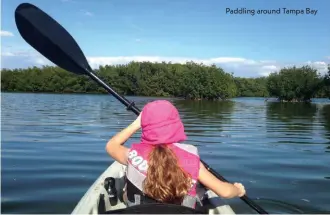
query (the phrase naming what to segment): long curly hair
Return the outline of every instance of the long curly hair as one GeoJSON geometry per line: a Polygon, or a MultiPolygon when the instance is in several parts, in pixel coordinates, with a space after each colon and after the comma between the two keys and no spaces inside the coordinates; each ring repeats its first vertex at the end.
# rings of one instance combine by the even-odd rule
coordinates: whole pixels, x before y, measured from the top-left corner
{"type": "Polygon", "coordinates": [[[165,144],[155,145],[149,155],[148,168],[146,178],[143,183],[144,193],[149,196],[159,201],[164,203],[175,204],[181,204],[185,195],[187,195],[192,183],[191,176],[179,166],[178,159],[174,152],[165,144]]]}

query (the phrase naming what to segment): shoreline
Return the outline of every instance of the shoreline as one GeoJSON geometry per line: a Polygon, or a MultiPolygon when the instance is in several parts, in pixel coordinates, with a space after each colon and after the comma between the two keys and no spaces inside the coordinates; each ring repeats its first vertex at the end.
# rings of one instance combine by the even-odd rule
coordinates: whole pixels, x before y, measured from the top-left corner
{"type": "MultiPolygon", "coordinates": [[[[233,99],[242,98],[257,98],[264,99],[264,102],[288,103],[310,103],[314,102],[311,100],[316,99],[322,99],[329,100],[330,103],[330,98],[324,97],[316,97],[312,98],[308,101],[304,101],[294,100],[293,101],[279,100],[278,98],[274,97],[251,96],[240,96],[224,99],[217,99],[213,100],[205,99],[190,99],[181,97],[163,96],[150,95],[146,96],[138,95],[126,95],[122,94],[122,96],[129,97],[133,97],[158,98],[162,98],[177,99],[191,101],[229,101],[233,99]]],[[[21,91],[23,92],[17,91],[1,91],[1,93],[25,94],[44,94],[65,95],[108,95],[112,96],[112,95],[106,92],[105,93],[97,92],[33,92],[21,91]]]]}

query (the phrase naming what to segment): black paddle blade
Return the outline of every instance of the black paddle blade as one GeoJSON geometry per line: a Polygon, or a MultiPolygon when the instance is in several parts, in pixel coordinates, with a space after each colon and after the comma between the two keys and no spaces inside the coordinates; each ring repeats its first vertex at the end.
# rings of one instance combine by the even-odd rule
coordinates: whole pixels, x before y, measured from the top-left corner
{"type": "Polygon", "coordinates": [[[19,32],[25,41],[45,57],[58,66],[68,71],[78,74],[87,74],[93,71],[92,70],[84,54],[72,36],[56,21],[47,14],[37,7],[28,3],[22,3],[15,9],[15,21],[19,32]]]}

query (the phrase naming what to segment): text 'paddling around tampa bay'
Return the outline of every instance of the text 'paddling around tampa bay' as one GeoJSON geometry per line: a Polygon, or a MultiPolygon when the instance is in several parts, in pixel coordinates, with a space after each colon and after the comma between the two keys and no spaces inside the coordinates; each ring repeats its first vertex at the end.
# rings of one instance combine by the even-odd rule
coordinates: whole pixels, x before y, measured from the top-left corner
{"type": "Polygon", "coordinates": [[[228,8],[226,8],[226,14],[239,14],[237,15],[245,14],[249,14],[253,16],[257,14],[263,15],[272,14],[296,15],[304,15],[304,14],[309,15],[313,15],[315,16],[317,14],[318,10],[312,9],[311,8],[299,9],[280,8],[276,9],[260,9],[254,10],[256,9],[238,8],[234,9],[228,8]]]}

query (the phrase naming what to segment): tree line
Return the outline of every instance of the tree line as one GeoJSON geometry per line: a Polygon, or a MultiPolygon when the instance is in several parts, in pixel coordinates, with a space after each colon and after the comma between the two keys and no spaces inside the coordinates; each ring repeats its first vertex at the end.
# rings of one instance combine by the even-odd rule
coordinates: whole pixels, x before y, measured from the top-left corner
{"type": "MultiPolygon", "coordinates": [[[[234,97],[276,97],[282,101],[308,101],[314,97],[326,97],[330,98],[330,64],[328,67],[328,73],[322,76],[314,69],[309,66],[284,68],[277,72],[271,74],[267,77],[251,78],[234,77],[233,75],[214,65],[209,66],[192,62],[187,62],[186,64],[172,63],[133,62],[123,65],[111,65],[101,66],[94,71],[101,79],[119,93],[123,95],[140,96],[177,97],[197,100],[202,99],[211,100],[226,99],[234,97]]],[[[6,92],[38,92],[61,93],[107,93],[104,89],[88,77],[71,73],[55,66],[46,66],[42,67],[32,67],[25,69],[1,69],[1,91],[6,92]]]]}

